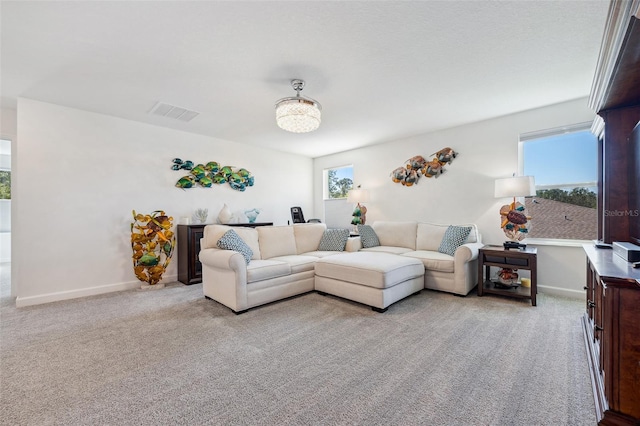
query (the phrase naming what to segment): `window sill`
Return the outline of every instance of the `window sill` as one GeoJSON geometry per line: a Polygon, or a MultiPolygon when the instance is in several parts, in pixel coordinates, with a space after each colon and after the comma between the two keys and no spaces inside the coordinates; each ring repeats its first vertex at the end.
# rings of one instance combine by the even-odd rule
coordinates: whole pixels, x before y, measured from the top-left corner
{"type": "Polygon", "coordinates": [[[581,247],[585,244],[592,243],[594,240],[581,240],[559,239],[533,238],[528,238],[524,240],[524,243],[537,246],[549,246],[572,247],[581,247]]]}

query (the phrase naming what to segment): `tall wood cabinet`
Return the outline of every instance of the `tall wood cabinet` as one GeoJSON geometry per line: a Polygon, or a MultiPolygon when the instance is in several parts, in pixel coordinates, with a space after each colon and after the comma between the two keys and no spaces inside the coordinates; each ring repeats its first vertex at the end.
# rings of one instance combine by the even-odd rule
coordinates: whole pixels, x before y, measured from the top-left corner
{"type": "Polygon", "coordinates": [[[596,415],[599,425],[640,425],[640,269],[633,269],[631,265],[608,249],[598,249],[590,244],[584,246],[587,257],[587,285],[586,312],[582,320],[596,407],[596,415]]]}
{"type": "MultiPolygon", "coordinates": [[[[618,241],[640,242],[638,222],[637,187],[640,181],[640,152],[629,137],[640,119],[640,0],[611,0],[605,29],[590,99],[590,107],[602,118],[603,136],[600,140],[598,191],[598,238],[607,243],[618,241]]],[[[584,332],[595,399],[597,420],[600,425],[640,425],[640,269],[633,269],[630,264],[609,250],[586,245],[587,263],[586,312],[583,318],[584,332]]]]}
{"type": "Polygon", "coordinates": [[[630,231],[633,227],[631,221],[639,218],[624,212],[633,212],[640,208],[634,204],[633,194],[640,179],[638,172],[639,153],[629,141],[629,136],[640,119],[640,0],[612,0],[591,93],[589,105],[601,118],[604,125],[600,146],[598,188],[598,211],[599,217],[598,238],[607,243],[615,241],[630,241],[630,231]]]}

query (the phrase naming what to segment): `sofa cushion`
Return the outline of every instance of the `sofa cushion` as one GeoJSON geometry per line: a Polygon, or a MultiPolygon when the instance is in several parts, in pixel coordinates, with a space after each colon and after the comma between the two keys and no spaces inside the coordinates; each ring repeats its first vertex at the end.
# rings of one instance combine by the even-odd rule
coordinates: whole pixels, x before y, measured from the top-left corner
{"type": "Polygon", "coordinates": [[[418,251],[412,251],[402,254],[403,256],[418,259],[423,262],[425,269],[433,271],[438,271],[451,273],[454,272],[454,268],[455,264],[453,256],[435,251],[416,250],[418,251]]]}
{"type": "Polygon", "coordinates": [[[256,229],[248,227],[233,227],[234,230],[243,241],[250,247],[253,252],[252,260],[261,259],[260,245],[259,247],[258,234],[256,229]]]}
{"type": "Polygon", "coordinates": [[[346,253],[321,259],[316,263],[316,276],[325,277],[365,286],[384,289],[413,278],[424,276],[424,267],[421,262],[400,256],[383,253],[361,252],[346,253]]]}
{"type": "Polygon", "coordinates": [[[416,249],[416,244],[417,222],[407,222],[385,221],[377,221],[372,224],[372,227],[379,239],[380,245],[386,246],[405,247],[414,250],[416,249]]]}
{"type": "MultiPolygon", "coordinates": [[[[428,223],[419,223],[417,229],[416,250],[425,250],[438,251],[439,248],[445,233],[449,225],[444,225],[428,223]]],[[[471,227],[471,231],[468,236],[465,242],[466,243],[478,242],[478,235],[476,226],[472,224],[464,224],[458,226],[471,227]]]]}
{"type": "Polygon", "coordinates": [[[253,255],[251,248],[243,241],[233,229],[229,229],[217,242],[217,246],[222,249],[227,250],[231,250],[236,251],[243,255],[247,264],[249,264],[253,255]]]}
{"type": "Polygon", "coordinates": [[[294,224],[293,227],[296,246],[297,254],[302,254],[304,253],[318,250],[319,244],[324,232],[326,229],[326,225],[322,223],[302,223],[300,224],[294,224]]]}
{"type": "Polygon", "coordinates": [[[456,249],[460,246],[465,243],[469,234],[471,231],[471,227],[467,227],[455,226],[452,225],[447,228],[444,235],[440,245],[438,249],[439,252],[454,256],[456,249]]]}
{"type": "Polygon", "coordinates": [[[216,248],[218,240],[229,230],[233,229],[237,234],[251,249],[253,253],[251,259],[260,259],[261,257],[260,249],[258,239],[258,234],[255,229],[246,227],[232,227],[225,225],[214,224],[212,225],[208,225],[204,227],[203,242],[201,248],[216,248]]]}
{"type": "Polygon", "coordinates": [[[269,259],[278,256],[293,255],[297,254],[294,230],[292,226],[266,226],[256,228],[259,236],[259,243],[262,259],[269,259]]]}
{"type": "Polygon", "coordinates": [[[343,252],[329,251],[314,251],[310,252],[302,253],[302,255],[307,256],[312,256],[316,258],[321,258],[338,254],[342,253],[343,252]]]}
{"type": "Polygon", "coordinates": [[[359,251],[376,252],[387,253],[398,254],[402,254],[413,251],[413,250],[406,248],[402,247],[386,246],[375,246],[377,247],[364,248],[359,251]]]}
{"type": "Polygon", "coordinates": [[[314,271],[315,262],[319,259],[317,257],[301,255],[288,255],[286,256],[280,256],[268,259],[274,261],[280,261],[289,264],[292,274],[307,271],[314,271]]]}
{"type": "Polygon", "coordinates": [[[348,229],[328,229],[325,230],[321,239],[318,247],[318,251],[344,251],[350,233],[348,229]]]}
{"type": "Polygon", "coordinates": [[[362,225],[357,225],[358,232],[360,236],[362,247],[365,248],[375,247],[380,245],[380,243],[377,235],[371,226],[367,225],[362,225]]]}
{"type": "Polygon", "coordinates": [[[291,273],[291,268],[289,264],[281,261],[267,260],[254,260],[247,265],[247,283],[250,283],[290,275],[291,273]]]}

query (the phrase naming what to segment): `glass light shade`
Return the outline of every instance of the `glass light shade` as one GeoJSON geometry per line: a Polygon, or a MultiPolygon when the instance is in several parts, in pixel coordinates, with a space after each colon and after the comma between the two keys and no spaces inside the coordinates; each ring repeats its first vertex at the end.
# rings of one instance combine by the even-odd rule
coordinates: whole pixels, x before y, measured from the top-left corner
{"type": "Polygon", "coordinates": [[[276,119],[279,127],[287,131],[297,133],[304,133],[313,131],[317,129],[321,122],[321,113],[320,106],[316,101],[301,97],[293,97],[280,100],[276,105],[276,119]]]}
{"type": "Polygon", "coordinates": [[[510,178],[497,179],[495,182],[495,197],[498,198],[517,197],[532,196],[536,195],[534,176],[515,176],[510,178]]]}
{"type": "Polygon", "coordinates": [[[347,197],[347,202],[350,203],[361,203],[368,202],[369,200],[369,191],[365,189],[353,189],[348,192],[347,197]]]}

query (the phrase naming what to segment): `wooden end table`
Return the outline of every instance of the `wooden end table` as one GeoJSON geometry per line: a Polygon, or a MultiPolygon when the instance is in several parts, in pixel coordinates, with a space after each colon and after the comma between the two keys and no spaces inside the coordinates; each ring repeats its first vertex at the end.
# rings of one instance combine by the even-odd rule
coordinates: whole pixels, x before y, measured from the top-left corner
{"type": "Polygon", "coordinates": [[[482,296],[486,293],[518,298],[531,299],[532,306],[536,306],[537,282],[537,249],[528,247],[524,249],[506,249],[501,246],[485,246],[479,250],[478,261],[478,296],[482,296]],[[497,281],[491,279],[491,267],[530,270],[531,279],[531,283],[530,287],[517,286],[508,288],[501,288],[500,284],[496,285],[497,281]]]}

